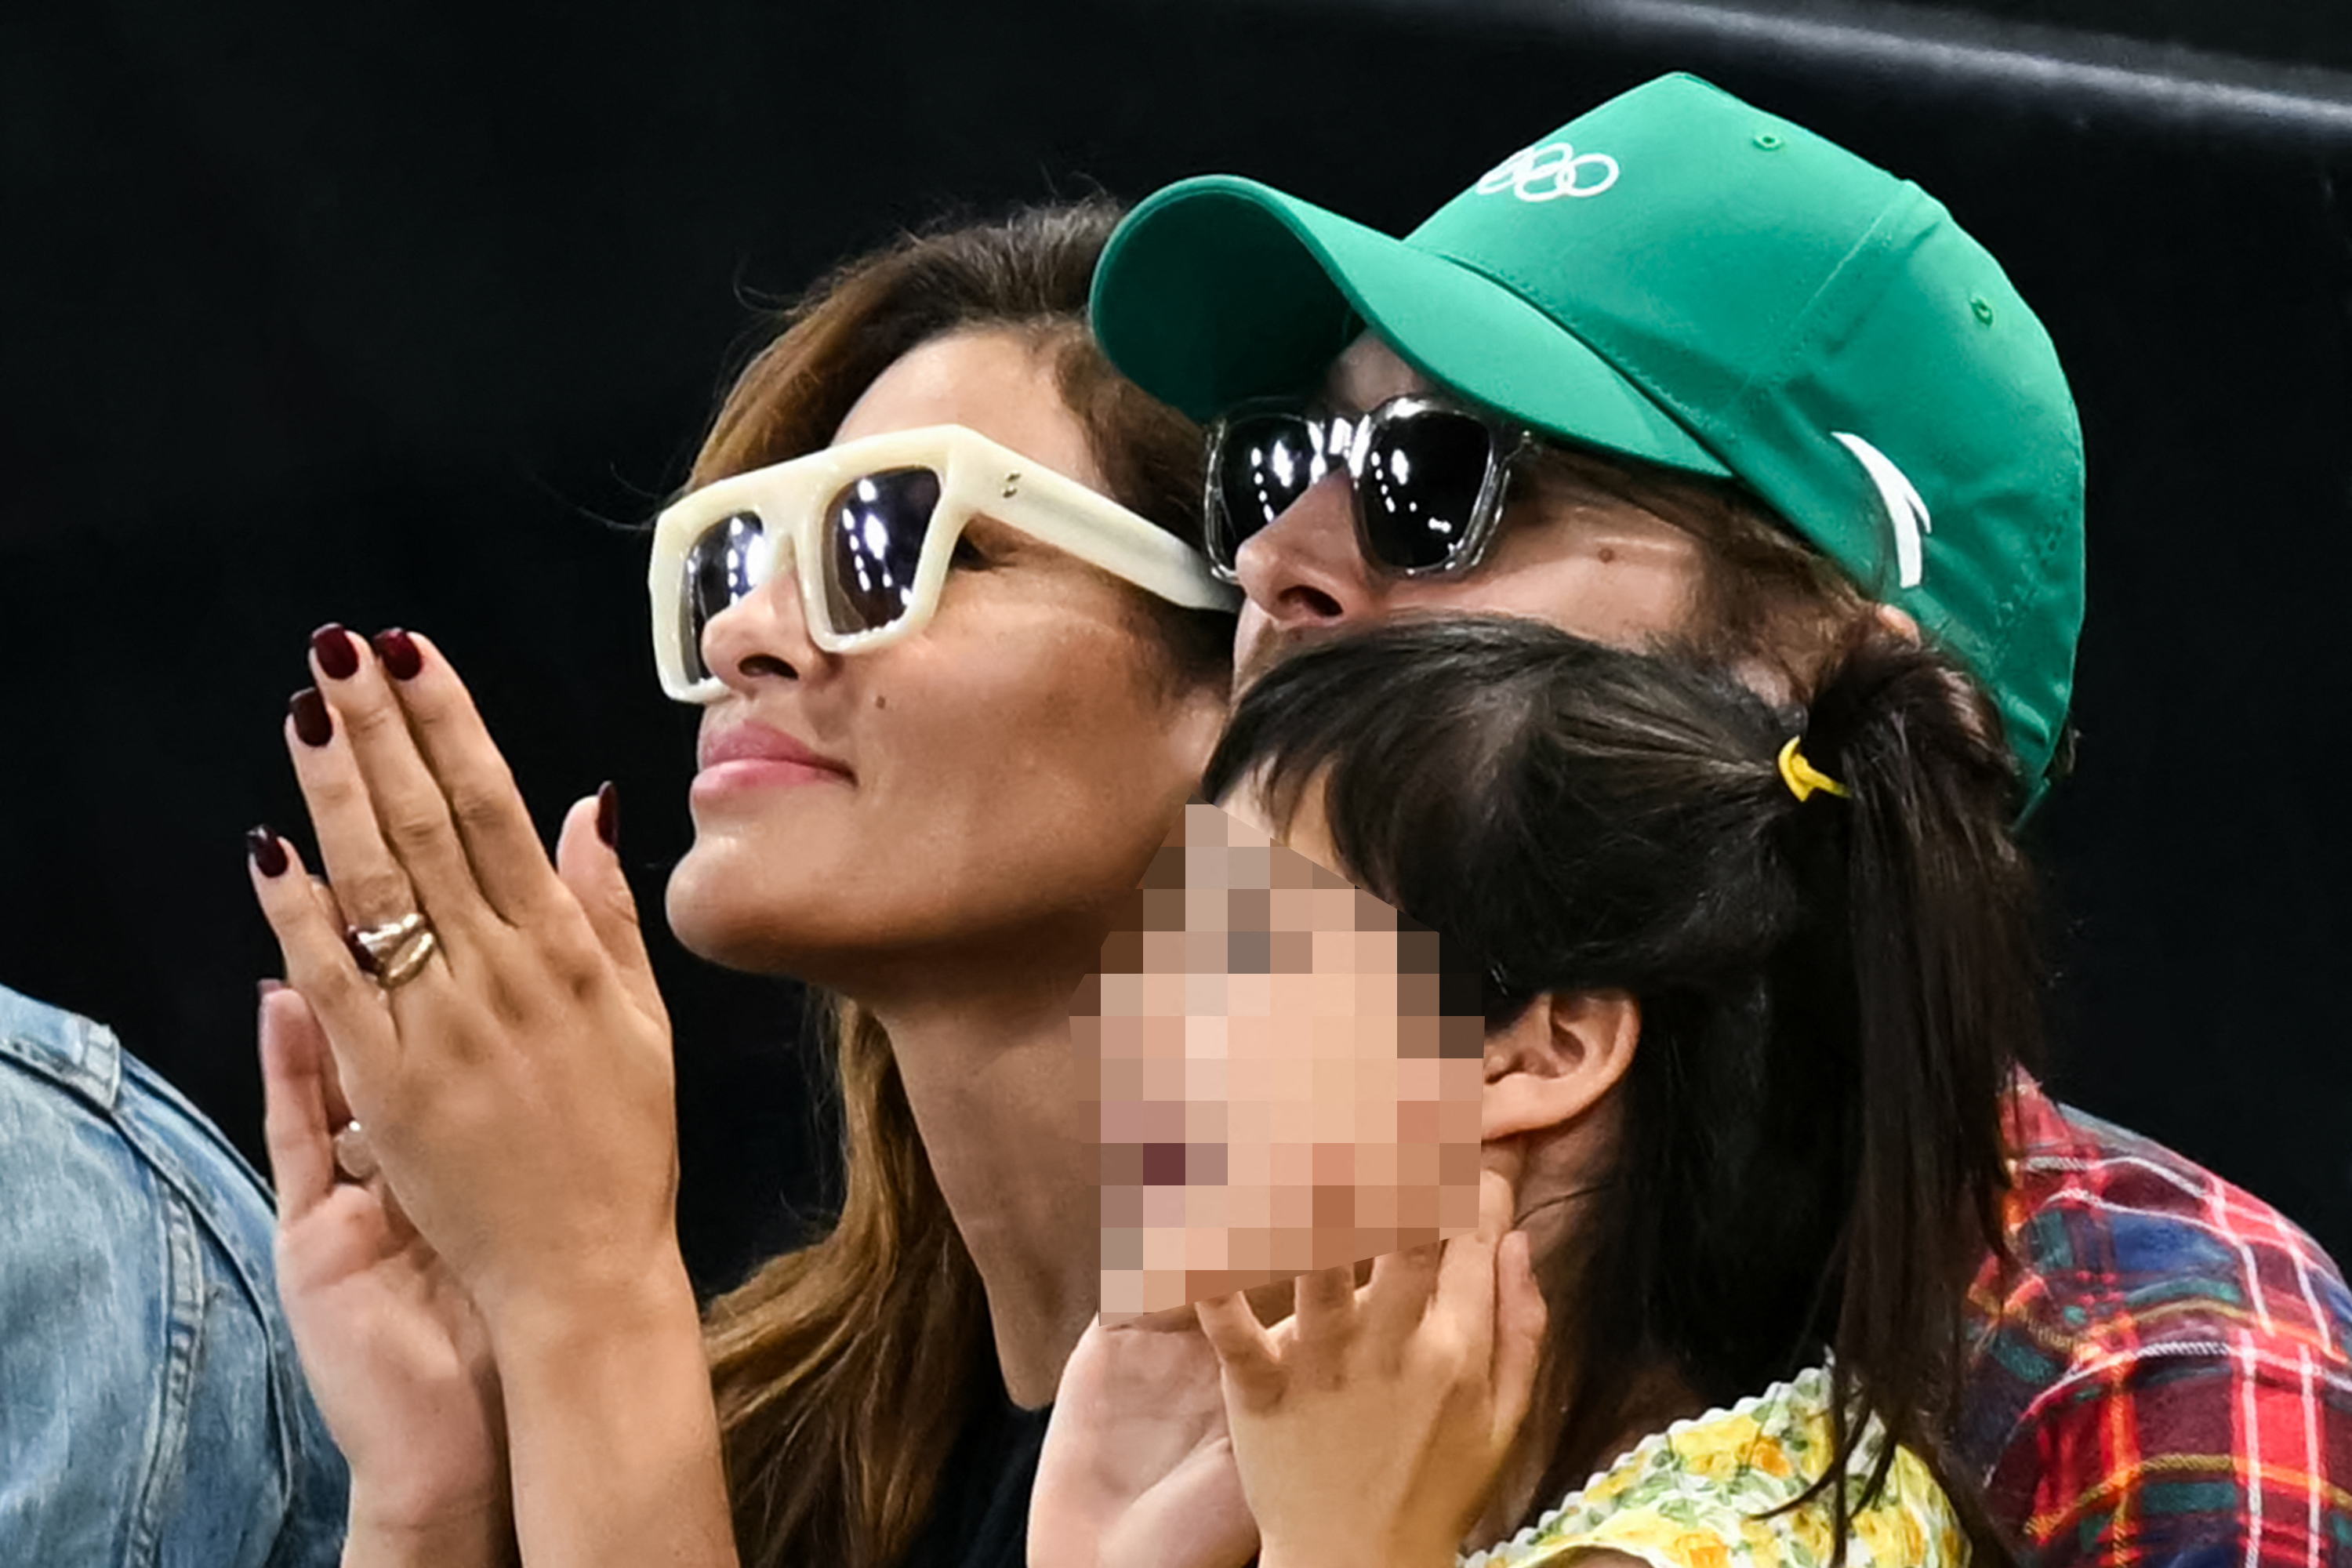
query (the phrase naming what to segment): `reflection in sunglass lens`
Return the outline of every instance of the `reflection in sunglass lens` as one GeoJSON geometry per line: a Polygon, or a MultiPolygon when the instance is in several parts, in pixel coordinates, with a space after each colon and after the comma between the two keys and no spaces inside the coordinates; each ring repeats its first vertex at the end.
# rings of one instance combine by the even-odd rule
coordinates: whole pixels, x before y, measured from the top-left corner
{"type": "Polygon", "coordinates": [[[835,496],[824,513],[824,591],[833,631],[846,636],[879,629],[901,618],[912,599],[917,564],[941,489],[938,475],[927,468],[887,470],[856,479],[835,496]]]}
{"type": "Polygon", "coordinates": [[[1215,479],[1223,517],[1213,521],[1212,555],[1229,567],[1240,545],[1293,504],[1327,470],[1320,458],[1318,426],[1297,415],[1267,414],[1234,418],[1225,427],[1215,479]]]}
{"type": "Polygon", "coordinates": [[[690,679],[699,680],[709,678],[700,654],[703,632],[710,619],[758,588],[764,567],[764,522],[755,512],[738,512],[716,523],[695,541],[686,555],[682,586],[688,625],[683,648],[690,679]]]}
{"type": "Polygon", "coordinates": [[[1419,570],[1444,564],[1465,536],[1488,469],[1493,439],[1484,424],[1464,416],[1440,410],[1415,413],[1381,424],[1370,441],[1357,488],[1368,546],[1374,558],[1397,570],[1419,570]]]}

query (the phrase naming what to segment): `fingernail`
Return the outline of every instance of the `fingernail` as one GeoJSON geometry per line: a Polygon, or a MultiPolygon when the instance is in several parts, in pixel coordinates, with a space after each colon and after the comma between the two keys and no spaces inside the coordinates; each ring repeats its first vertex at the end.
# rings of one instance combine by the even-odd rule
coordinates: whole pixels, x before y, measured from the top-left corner
{"type": "Polygon", "coordinates": [[[396,679],[404,681],[414,678],[421,669],[422,653],[405,629],[394,627],[380,631],[371,641],[387,671],[396,679]]]}
{"type": "Polygon", "coordinates": [[[328,623],[311,633],[310,647],[321,671],[330,679],[345,679],[355,674],[359,668],[359,656],[349,634],[340,623],[328,623]]]}
{"type": "Polygon", "coordinates": [[[377,964],[373,956],[359,940],[356,931],[347,929],[343,934],[344,942],[355,963],[364,974],[374,975],[377,972],[377,964]]]}
{"type": "Polygon", "coordinates": [[[257,996],[264,999],[286,988],[283,982],[274,978],[261,978],[257,983],[257,996]]]}
{"type": "Polygon", "coordinates": [[[331,738],[333,731],[331,717],[322,698],[315,688],[304,688],[292,696],[289,706],[298,736],[305,744],[314,747],[325,746],[331,738]]]}
{"type": "Polygon", "coordinates": [[[619,832],[619,809],[616,785],[609,781],[602,784],[597,794],[596,832],[607,848],[616,850],[619,832]]]}
{"type": "Polygon", "coordinates": [[[247,846],[249,858],[265,878],[275,878],[283,874],[288,868],[289,861],[284,845],[268,826],[256,826],[247,833],[247,846]]]}

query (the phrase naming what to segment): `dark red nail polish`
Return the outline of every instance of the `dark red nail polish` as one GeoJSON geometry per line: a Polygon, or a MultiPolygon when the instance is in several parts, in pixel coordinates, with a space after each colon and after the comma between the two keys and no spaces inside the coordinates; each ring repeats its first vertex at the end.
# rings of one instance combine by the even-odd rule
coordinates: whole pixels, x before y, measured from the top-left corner
{"type": "Polygon", "coordinates": [[[284,845],[268,826],[256,826],[247,833],[247,846],[249,857],[265,878],[275,878],[288,870],[289,859],[284,845]]]}
{"type": "Polygon", "coordinates": [[[343,934],[344,942],[355,963],[363,973],[373,975],[377,973],[377,964],[373,956],[360,941],[356,931],[347,929],[343,934]]]}
{"type": "Polygon", "coordinates": [[[340,623],[328,623],[311,633],[310,646],[320,668],[331,679],[345,679],[355,674],[359,668],[359,656],[350,635],[340,623]]]}
{"type": "Polygon", "coordinates": [[[315,688],[305,688],[294,694],[289,704],[298,736],[307,745],[317,747],[327,745],[333,733],[332,721],[323,699],[315,688]]]}
{"type": "Polygon", "coordinates": [[[619,809],[616,785],[609,781],[602,784],[597,794],[596,829],[599,837],[609,849],[617,850],[619,828],[619,809]]]}
{"type": "Polygon", "coordinates": [[[422,653],[405,629],[394,627],[380,631],[372,640],[378,656],[387,671],[396,679],[406,680],[414,678],[421,669],[422,653]]]}

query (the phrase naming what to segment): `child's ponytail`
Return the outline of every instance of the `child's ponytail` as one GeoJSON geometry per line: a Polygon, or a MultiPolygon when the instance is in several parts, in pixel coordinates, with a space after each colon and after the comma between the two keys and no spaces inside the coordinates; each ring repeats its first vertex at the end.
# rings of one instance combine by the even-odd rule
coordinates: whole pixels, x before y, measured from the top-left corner
{"type": "Polygon", "coordinates": [[[1988,1250],[2000,1250],[2000,1194],[2008,1179],[2000,1106],[2013,1068],[2040,1058],[2042,973],[2035,943],[2034,878],[2007,831],[2020,796],[1991,706],[1948,662],[1874,621],[1822,677],[1799,751],[1843,791],[1795,801],[1781,827],[1803,902],[1813,911],[1784,952],[1782,995],[1801,989],[1845,1005],[1806,1008],[1809,1026],[1834,1029],[1853,1064],[1852,1180],[1832,1342],[1832,1383],[1843,1408],[1855,1396],[1883,1417],[1895,1438],[1933,1455],[1954,1413],[1965,1289],[1988,1250]]]}

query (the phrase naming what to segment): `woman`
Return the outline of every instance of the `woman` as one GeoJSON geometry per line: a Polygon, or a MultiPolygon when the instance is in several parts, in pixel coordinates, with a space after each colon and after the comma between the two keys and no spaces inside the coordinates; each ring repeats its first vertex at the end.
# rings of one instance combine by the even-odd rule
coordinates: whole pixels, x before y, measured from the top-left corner
{"type": "Polygon", "coordinates": [[[615,858],[609,795],[567,817],[552,868],[455,674],[423,638],[387,632],[367,651],[338,626],[313,639],[319,689],[296,699],[289,742],[336,894],[314,900],[282,840],[257,832],[254,882],[316,1027],[291,999],[272,1002],[266,1057],[290,1302],[312,1373],[354,1464],[353,1557],[694,1562],[851,1563],[951,1561],[1019,1537],[1027,1482],[988,1447],[1020,1443],[1095,1308],[1097,1220],[1091,1114],[1066,1042],[1067,995],[1094,962],[1111,904],[1134,884],[1198,776],[1223,719],[1231,624],[1226,599],[1187,549],[1197,525],[1197,433],[1108,370],[1082,324],[1089,274],[1116,215],[1096,203],[908,240],[836,273],[741,376],[657,541],[656,646],[672,691],[707,701],[693,846],[669,886],[669,918],[688,947],[728,964],[800,974],[837,992],[849,1165],[844,1214],[824,1241],[775,1261],[712,1310],[706,1350],[676,1250],[668,1038],[615,858]],[[382,1179],[335,1184],[329,1140],[349,1092],[382,1179]]]}
{"type": "MultiPolygon", "coordinates": [[[[1489,1209],[1480,1236],[1381,1259],[1361,1292],[1345,1268],[1301,1279],[1298,1315],[1269,1334],[1242,1297],[1201,1303],[1197,1316],[1221,1366],[1233,1455],[1271,1568],[1323,1563],[1445,1563],[1466,1545],[1502,1562],[1945,1563],[2000,1555],[1963,1478],[1938,1474],[1965,1284],[1996,1231],[2004,1167],[1999,1093],[2039,1035],[2029,870],[2008,837],[2017,789],[1990,706],[1955,668],[1876,620],[1832,661],[1795,721],[1695,663],[1602,648],[1529,622],[1426,621],[1321,645],[1278,666],[1242,699],[1203,788],[1252,802],[1278,837],[1433,928],[1489,975],[1482,1124],[1489,1209]]],[[[1143,1561],[1088,1484],[1076,1421],[1118,1380],[1125,1398],[1168,1399],[1187,1379],[1180,1352],[1097,1331],[1074,1361],[1038,1484],[1033,1563],[1143,1561]]],[[[1173,1485],[1139,1502],[1165,1514],[1173,1485]]],[[[1197,1459],[1184,1485],[1213,1493],[1197,1459]]]]}

